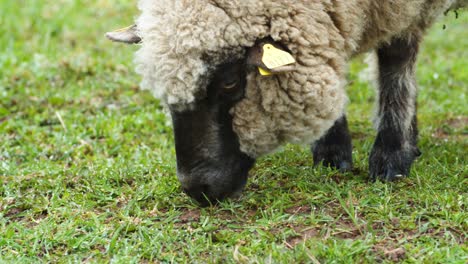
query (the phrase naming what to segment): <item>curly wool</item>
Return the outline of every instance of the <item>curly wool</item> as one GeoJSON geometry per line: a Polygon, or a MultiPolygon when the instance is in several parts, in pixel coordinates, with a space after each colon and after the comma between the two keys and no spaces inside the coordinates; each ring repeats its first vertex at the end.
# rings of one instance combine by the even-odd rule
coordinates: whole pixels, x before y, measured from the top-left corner
{"type": "Polygon", "coordinates": [[[273,151],[285,142],[300,143],[310,143],[320,138],[344,112],[347,98],[344,88],[347,60],[354,55],[369,50],[397,35],[404,35],[406,31],[422,29],[457,1],[447,0],[418,0],[414,1],[396,0],[385,2],[378,1],[290,0],[139,0],[139,9],[143,12],[137,21],[139,33],[144,42],[136,57],[137,72],[143,76],[142,87],[150,90],[167,105],[178,111],[189,109],[197,99],[204,96],[210,75],[217,66],[230,59],[245,57],[246,48],[254,46],[257,40],[269,37],[288,48],[297,61],[297,67],[293,72],[266,77],[254,72],[248,74],[245,98],[232,109],[234,131],[238,135],[242,151],[254,157],[273,151]]]}

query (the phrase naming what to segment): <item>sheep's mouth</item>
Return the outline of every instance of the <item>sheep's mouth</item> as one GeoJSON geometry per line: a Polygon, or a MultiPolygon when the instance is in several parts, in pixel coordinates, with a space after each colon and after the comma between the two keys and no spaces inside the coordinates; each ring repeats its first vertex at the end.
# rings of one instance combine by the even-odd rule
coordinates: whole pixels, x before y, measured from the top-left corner
{"type": "Polygon", "coordinates": [[[242,182],[238,186],[225,188],[227,190],[220,190],[216,187],[214,188],[219,190],[213,190],[213,187],[207,184],[202,185],[198,188],[188,187],[189,188],[181,186],[181,190],[189,196],[198,202],[199,205],[203,207],[215,205],[225,200],[237,200],[241,197],[247,181],[246,180],[242,182]]]}

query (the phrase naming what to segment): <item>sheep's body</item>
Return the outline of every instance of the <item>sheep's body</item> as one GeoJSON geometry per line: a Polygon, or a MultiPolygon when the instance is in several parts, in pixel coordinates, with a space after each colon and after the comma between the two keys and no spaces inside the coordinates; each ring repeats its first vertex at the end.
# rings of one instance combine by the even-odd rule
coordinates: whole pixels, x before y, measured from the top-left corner
{"type": "Polygon", "coordinates": [[[356,0],[343,1],[329,0],[181,0],[177,1],[159,0],[139,0],[139,7],[143,11],[137,22],[139,33],[143,40],[142,47],[136,56],[137,70],[143,77],[142,87],[149,89],[166,104],[181,111],[190,108],[197,98],[204,95],[206,85],[213,67],[232,58],[244,56],[246,47],[252,47],[258,39],[269,37],[287,47],[297,60],[297,68],[292,72],[268,77],[252,72],[248,77],[246,97],[231,110],[233,117],[233,128],[240,140],[241,150],[253,157],[272,151],[285,142],[310,143],[320,138],[344,112],[347,99],[344,88],[347,61],[354,55],[373,49],[397,36],[404,39],[420,35],[441,13],[456,5],[466,4],[466,1],[442,0],[394,0],[390,1],[356,0]]]}

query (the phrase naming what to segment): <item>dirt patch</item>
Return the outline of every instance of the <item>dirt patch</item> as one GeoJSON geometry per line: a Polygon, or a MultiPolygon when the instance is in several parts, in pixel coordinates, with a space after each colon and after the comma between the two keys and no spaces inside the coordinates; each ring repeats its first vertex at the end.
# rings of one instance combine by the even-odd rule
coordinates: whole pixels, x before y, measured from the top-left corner
{"type": "Polygon", "coordinates": [[[317,237],[320,235],[320,230],[316,228],[306,228],[303,226],[294,227],[294,229],[298,234],[298,235],[288,238],[286,242],[285,243],[288,248],[292,248],[299,244],[303,243],[307,240],[312,238],[317,237]]]}
{"type": "Polygon", "coordinates": [[[47,218],[49,214],[47,210],[43,210],[43,211],[36,213],[35,215],[28,219],[27,225],[29,228],[33,228],[38,225],[45,219],[47,218]]]}
{"type": "Polygon", "coordinates": [[[463,231],[458,229],[454,227],[443,228],[435,226],[433,227],[427,228],[427,230],[421,231],[417,229],[411,230],[403,230],[406,235],[405,238],[409,241],[415,240],[427,236],[440,238],[442,240],[447,239],[447,237],[452,237],[455,242],[461,245],[467,242],[468,236],[463,231]]]}
{"type": "Polygon", "coordinates": [[[336,173],[331,176],[331,180],[337,184],[339,184],[345,181],[346,181],[346,176],[340,173],[336,173]]]}
{"type": "Polygon", "coordinates": [[[462,129],[468,126],[468,116],[460,116],[447,120],[447,124],[457,129],[462,129]]]}
{"type": "Polygon", "coordinates": [[[8,210],[5,214],[5,218],[23,218],[17,215],[25,211],[27,209],[21,208],[12,208],[8,210]]]}
{"type": "Polygon", "coordinates": [[[250,191],[255,191],[255,192],[260,190],[260,186],[258,184],[252,183],[248,185],[246,189],[250,191]]]}
{"type": "Polygon", "coordinates": [[[181,214],[179,217],[180,223],[198,222],[200,219],[201,214],[199,209],[185,209],[183,210],[182,210],[181,214]]]}
{"type": "Polygon", "coordinates": [[[245,222],[253,220],[257,214],[258,209],[252,208],[251,209],[247,209],[242,211],[242,212],[223,211],[219,211],[215,213],[215,217],[218,219],[228,222],[237,221],[241,222],[245,222]]]}
{"type": "Polygon", "coordinates": [[[7,121],[12,117],[8,116],[4,116],[6,117],[1,117],[0,120],[0,124],[7,121]]]}
{"type": "Polygon", "coordinates": [[[459,117],[452,118],[445,121],[440,127],[436,129],[432,136],[433,137],[437,139],[447,140],[451,139],[460,140],[465,140],[468,136],[468,135],[465,131],[455,132],[451,130],[466,130],[468,126],[468,116],[457,116],[459,117]]]}
{"type": "Polygon", "coordinates": [[[450,232],[456,240],[459,243],[457,244],[463,245],[468,241],[468,237],[466,233],[467,232],[465,232],[454,227],[450,227],[446,229],[441,235],[445,235],[446,232],[450,232]]]}
{"type": "Polygon", "coordinates": [[[379,245],[375,245],[377,246],[374,246],[373,251],[377,253],[379,255],[384,257],[382,258],[389,260],[393,262],[399,262],[405,259],[406,257],[406,251],[404,248],[400,247],[397,248],[379,245]]]}
{"type": "Polygon", "coordinates": [[[331,236],[343,239],[355,239],[362,235],[363,235],[362,228],[364,228],[360,226],[356,226],[352,221],[345,219],[340,219],[336,224],[335,230],[338,230],[332,233],[331,232],[331,236]]]}
{"type": "Polygon", "coordinates": [[[380,230],[384,228],[385,226],[385,222],[381,221],[376,221],[374,222],[373,222],[371,226],[373,230],[380,230]]]}
{"type": "Polygon", "coordinates": [[[95,245],[91,247],[91,250],[100,251],[98,252],[105,253],[107,251],[105,246],[101,245],[95,245]]]}
{"type": "Polygon", "coordinates": [[[313,227],[309,227],[301,225],[291,227],[296,231],[297,235],[289,237],[285,242],[285,243],[288,248],[292,248],[310,239],[317,238],[322,240],[326,240],[332,237],[342,239],[355,239],[362,236],[362,232],[360,228],[356,228],[354,225],[349,222],[345,221],[346,222],[338,222],[336,227],[332,228],[327,226],[313,227]]]}
{"type": "Polygon", "coordinates": [[[318,208],[318,212],[316,213],[320,213],[322,215],[326,215],[336,219],[340,218],[343,213],[341,205],[338,201],[334,200],[331,200],[327,202],[322,207],[318,208]]]}
{"type": "Polygon", "coordinates": [[[297,235],[292,236],[287,239],[285,243],[288,248],[292,248],[299,244],[304,242],[309,239],[316,238],[323,240],[327,240],[331,238],[348,239],[356,239],[364,235],[365,231],[365,226],[357,226],[350,220],[345,218],[341,218],[336,220],[332,226],[327,225],[327,224],[319,226],[312,227],[304,225],[287,225],[294,230],[297,235]]]}
{"type": "Polygon", "coordinates": [[[302,214],[310,214],[312,210],[312,208],[308,205],[297,205],[299,206],[294,206],[286,209],[285,211],[286,213],[295,215],[302,214]]]}

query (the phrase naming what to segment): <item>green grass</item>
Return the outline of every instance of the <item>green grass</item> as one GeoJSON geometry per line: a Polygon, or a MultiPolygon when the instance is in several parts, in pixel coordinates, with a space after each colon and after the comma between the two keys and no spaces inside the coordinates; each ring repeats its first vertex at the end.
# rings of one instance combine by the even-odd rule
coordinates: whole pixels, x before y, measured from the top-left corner
{"type": "Polygon", "coordinates": [[[409,178],[397,183],[369,183],[367,179],[367,158],[375,133],[370,122],[373,110],[373,89],[358,78],[359,72],[365,68],[361,57],[352,63],[350,77],[350,125],[353,132],[355,173],[342,174],[329,169],[311,167],[312,159],[306,147],[286,146],[282,152],[260,159],[253,171],[241,200],[224,202],[213,208],[200,208],[180,191],[175,174],[175,156],[171,129],[158,103],[149,93],[138,90],[138,76],[133,72],[132,55],[136,48],[117,45],[104,40],[103,32],[128,25],[137,14],[134,1],[64,1],[31,0],[27,1],[1,1],[0,10],[0,262],[18,263],[41,262],[96,262],[133,263],[141,262],[278,263],[366,263],[403,261],[410,263],[467,263],[468,141],[468,110],[466,97],[468,80],[468,14],[461,12],[459,20],[451,13],[433,28],[426,39],[419,62],[418,76],[420,85],[419,109],[422,157],[418,159],[409,178]]]}

